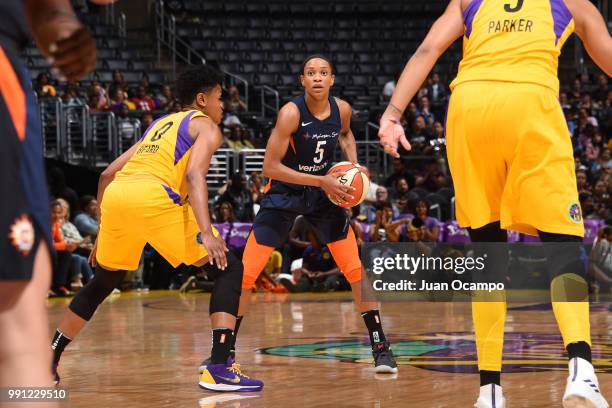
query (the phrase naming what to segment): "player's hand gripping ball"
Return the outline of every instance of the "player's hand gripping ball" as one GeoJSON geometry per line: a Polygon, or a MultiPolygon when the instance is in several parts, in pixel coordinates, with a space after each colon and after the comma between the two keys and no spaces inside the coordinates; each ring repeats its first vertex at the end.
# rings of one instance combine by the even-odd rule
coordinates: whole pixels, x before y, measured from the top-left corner
{"type": "Polygon", "coordinates": [[[355,188],[356,189],[349,194],[354,198],[346,198],[344,203],[339,203],[333,196],[327,195],[331,202],[344,208],[350,208],[360,204],[367,196],[370,186],[369,172],[365,167],[351,163],[352,162],[344,161],[336,164],[329,169],[328,174],[332,174],[338,172],[342,172],[346,173],[336,178],[341,184],[355,188]]]}

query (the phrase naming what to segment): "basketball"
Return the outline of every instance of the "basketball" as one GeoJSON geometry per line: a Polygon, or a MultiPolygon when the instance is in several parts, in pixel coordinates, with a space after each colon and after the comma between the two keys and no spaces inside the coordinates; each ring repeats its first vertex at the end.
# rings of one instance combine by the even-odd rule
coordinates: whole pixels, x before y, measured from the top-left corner
{"type": "Polygon", "coordinates": [[[329,169],[328,174],[331,174],[335,172],[345,172],[347,173],[337,178],[341,184],[351,186],[356,189],[350,193],[355,197],[347,202],[349,203],[343,204],[339,203],[330,196],[327,197],[336,205],[346,208],[350,208],[358,205],[363,202],[368,193],[370,186],[370,181],[369,176],[365,167],[361,167],[347,161],[343,161],[334,165],[329,169]]]}

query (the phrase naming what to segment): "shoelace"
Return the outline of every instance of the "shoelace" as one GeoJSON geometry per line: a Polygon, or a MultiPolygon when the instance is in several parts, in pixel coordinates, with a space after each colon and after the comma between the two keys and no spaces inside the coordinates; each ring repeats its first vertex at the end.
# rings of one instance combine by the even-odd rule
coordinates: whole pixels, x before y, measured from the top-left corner
{"type": "Polygon", "coordinates": [[[237,375],[248,379],[249,377],[241,372],[241,369],[240,364],[236,363],[233,363],[229,370],[230,371],[237,375]]]}

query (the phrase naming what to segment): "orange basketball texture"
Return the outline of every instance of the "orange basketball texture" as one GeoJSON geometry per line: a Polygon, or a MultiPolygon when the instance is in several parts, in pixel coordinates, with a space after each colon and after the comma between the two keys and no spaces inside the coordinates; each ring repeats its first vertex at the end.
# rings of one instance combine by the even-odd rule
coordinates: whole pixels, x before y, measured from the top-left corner
{"type": "Polygon", "coordinates": [[[355,198],[348,200],[347,204],[337,202],[333,197],[328,196],[329,200],[336,205],[346,208],[353,207],[360,204],[367,196],[370,186],[370,181],[366,169],[361,167],[355,166],[352,162],[343,161],[345,162],[340,162],[331,167],[327,174],[330,174],[336,172],[347,172],[342,176],[338,177],[339,182],[344,185],[354,186],[355,190],[349,193],[355,198]]]}

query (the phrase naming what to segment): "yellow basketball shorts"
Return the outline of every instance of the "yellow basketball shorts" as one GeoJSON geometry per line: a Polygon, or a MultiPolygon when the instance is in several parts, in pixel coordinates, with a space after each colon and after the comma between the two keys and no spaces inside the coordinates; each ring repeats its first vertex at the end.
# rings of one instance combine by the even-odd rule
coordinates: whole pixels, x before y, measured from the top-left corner
{"type": "Polygon", "coordinates": [[[97,260],[100,265],[113,269],[136,270],[144,247],[147,242],[170,263],[175,267],[182,263],[190,265],[207,256],[207,252],[198,236],[199,228],[190,204],[177,205],[160,182],[146,180],[130,181],[123,180],[119,181],[115,180],[105,190],[101,205],[101,220],[97,243],[97,260]]]}
{"type": "Polygon", "coordinates": [[[537,230],[545,232],[583,236],[584,228],[578,197],[572,145],[569,132],[556,94],[548,88],[534,84],[484,81],[460,83],[453,91],[449,105],[446,130],[448,160],[454,184],[457,221],[463,227],[477,228],[499,220],[502,228],[537,236],[537,230]]]}

